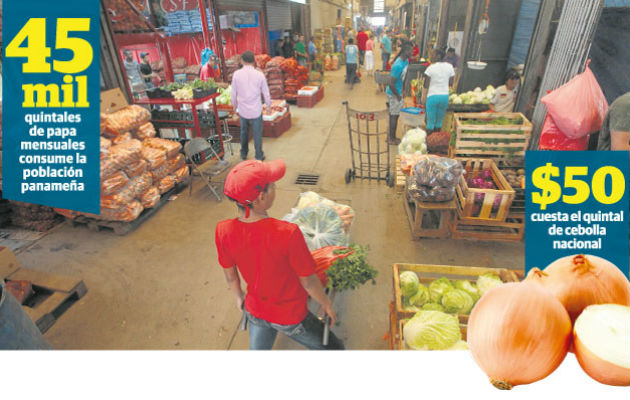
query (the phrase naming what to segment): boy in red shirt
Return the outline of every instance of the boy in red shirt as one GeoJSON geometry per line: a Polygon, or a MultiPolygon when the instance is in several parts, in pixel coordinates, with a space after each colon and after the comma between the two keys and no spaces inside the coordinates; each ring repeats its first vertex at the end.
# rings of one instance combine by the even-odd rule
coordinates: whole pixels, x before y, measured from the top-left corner
{"type": "Polygon", "coordinates": [[[275,200],[275,182],[284,176],[286,168],[283,160],[267,162],[248,160],[236,165],[227,175],[224,188],[225,195],[237,203],[240,217],[219,222],[216,227],[215,238],[219,262],[223,268],[226,279],[236,298],[236,308],[245,310],[249,324],[250,350],[272,349],[277,333],[281,332],[310,349],[344,349],[343,343],[331,332],[327,346],[322,345],[324,326],[307,308],[308,294],[317,301],[331,320],[331,326],[336,322],[336,314],[315,272],[315,265],[299,227],[295,224],[271,218],[266,213],[275,200]],[[239,272],[247,284],[247,295],[242,292],[239,272]]]}

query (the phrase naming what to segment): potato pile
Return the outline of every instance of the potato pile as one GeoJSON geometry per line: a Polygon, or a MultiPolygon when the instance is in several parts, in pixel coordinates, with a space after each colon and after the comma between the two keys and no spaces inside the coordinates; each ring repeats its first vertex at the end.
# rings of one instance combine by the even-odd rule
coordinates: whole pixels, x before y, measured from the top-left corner
{"type": "Polygon", "coordinates": [[[521,188],[521,183],[524,178],[525,174],[525,170],[521,168],[520,169],[512,168],[508,168],[501,170],[508,182],[513,188],[521,188]]]}

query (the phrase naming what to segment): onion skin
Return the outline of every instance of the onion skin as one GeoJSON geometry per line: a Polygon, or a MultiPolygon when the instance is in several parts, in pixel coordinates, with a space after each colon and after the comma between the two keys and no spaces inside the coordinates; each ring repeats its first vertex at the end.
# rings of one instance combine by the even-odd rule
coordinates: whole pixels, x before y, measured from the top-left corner
{"type": "Polygon", "coordinates": [[[602,359],[589,350],[580,340],[577,334],[574,331],[573,340],[576,358],[583,370],[592,378],[601,383],[616,386],[630,386],[630,369],[619,366],[602,359]]]}
{"type": "Polygon", "coordinates": [[[590,305],[597,304],[617,304],[630,306],[630,283],[620,269],[607,260],[597,256],[580,254],[560,258],[547,266],[543,271],[535,268],[530,271],[525,281],[537,282],[551,292],[566,308],[573,324],[583,309],[590,305]]]}
{"type": "Polygon", "coordinates": [[[557,299],[542,287],[530,282],[504,284],[491,289],[480,299],[471,312],[468,323],[467,340],[472,355],[476,362],[487,375],[494,386],[500,389],[510,389],[514,386],[531,383],[543,379],[554,371],[564,359],[568,351],[571,339],[572,325],[567,311],[557,299]]]}

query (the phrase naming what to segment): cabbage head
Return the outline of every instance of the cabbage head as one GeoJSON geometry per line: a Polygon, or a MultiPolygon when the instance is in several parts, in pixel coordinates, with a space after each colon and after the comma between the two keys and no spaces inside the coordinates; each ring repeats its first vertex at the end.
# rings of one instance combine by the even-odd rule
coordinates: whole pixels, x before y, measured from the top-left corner
{"type": "Polygon", "coordinates": [[[421,308],[422,310],[431,311],[439,311],[444,312],[444,308],[441,304],[432,302],[428,302],[430,303],[425,303],[421,308]]]}
{"type": "Polygon", "coordinates": [[[445,312],[449,313],[458,314],[468,314],[472,309],[474,302],[472,298],[469,294],[462,290],[458,289],[454,289],[447,292],[442,296],[441,300],[441,304],[444,306],[445,312]]]}
{"type": "Polygon", "coordinates": [[[447,278],[443,277],[436,280],[432,281],[429,285],[430,296],[431,302],[439,303],[443,294],[449,291],[454,289],[450,281],[447,278]]]}
{"type": "Polygon", "coordinates": [[[410,298],[418,292],[419,279],[416,273],[412,271],[404,271],[399,275],[401,292],[403,297],[410,298]]]}
{"type": "Polygon", "coordinates": [[[462,290],[469,294],[473,300],[475,304],[480,297],[480,295],[478,289],[472,284],[467,280],[458,280],[454,281],[454,288],[462,290]]]}
{"type": "Polygon", "coordinates": [[[405,323],[403,330],[403,336],[407,345],[411,348],[417,350],[444,350],[450,348],[462,338],[459,326],[459,322],[457,316],[451,315],[438,311],[418,311],[415,316],[405,323]]]}
{"type": "Polygon", "coordinates": [[[409,304],[414,306],[419,307],[430,301],[429,289],[424,285],[420,283],[417,286],[417,290],[416,294],[409,298],[409,304]]]}
{"type": "Polygon", "coordinates": [[[469,350],[469,348],[466,341],[462,340],[459,341],[454,344],[454,345],[447,349],[445,350],[469,350]]]}
{"type": "Polygon", "coordinates": [[[477,286],[480,296],[483,296],[487,291],[496,286],[498,286],[503,283],[497,275],[490,273],[479,276],[477,280],[477,286]]]}

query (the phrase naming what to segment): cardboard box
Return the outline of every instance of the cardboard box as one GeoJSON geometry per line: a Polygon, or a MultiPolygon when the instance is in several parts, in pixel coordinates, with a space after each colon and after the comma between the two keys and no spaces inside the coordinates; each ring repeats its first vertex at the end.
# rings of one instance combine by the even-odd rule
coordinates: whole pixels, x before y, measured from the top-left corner
{"type": "Polygon", "coordinates": [[[20,268],[20,264],[13,253],[10,249],[4,246],[0,246],[0,279],[4,279],[13,273],[20,268]]]}

